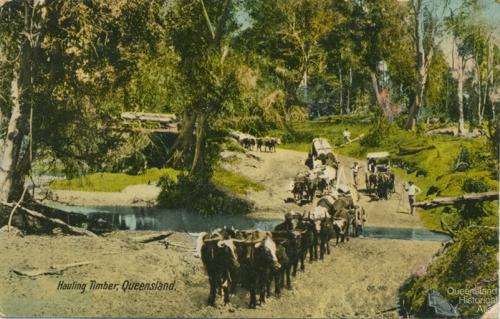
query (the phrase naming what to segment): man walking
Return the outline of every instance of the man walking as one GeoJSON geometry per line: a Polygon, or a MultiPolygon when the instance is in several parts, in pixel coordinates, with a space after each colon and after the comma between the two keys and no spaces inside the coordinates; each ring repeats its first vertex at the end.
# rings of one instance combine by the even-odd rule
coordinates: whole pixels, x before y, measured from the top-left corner
{"type": "Polygon", "coordinates": [[[409,185],[407,185],[405,186],[405,190],[408,194],[409,202],[410,207],[411,215],[414,215],[415,207],[413,206],[415,202],[416,195],[420,194],[422,192],[420,188],[415,185],[414,185],[413,181],[409,181],[409,185]]]}
{"type": "Polygon", "coordinates": [[[359,174],[360,167],[357,162],[354,162],[354,164],[351,168],[351,172],[352,170],[354,184],[357,189],[358,186],[358,172],[359,174]]]}
{"type": "Polygon", "coordinates": [[[351,134],[349,130],[346,127],[344,131],[343,130],[343,135],[344,143],[346,144],[350,143],[350,138],[351,134]]]}

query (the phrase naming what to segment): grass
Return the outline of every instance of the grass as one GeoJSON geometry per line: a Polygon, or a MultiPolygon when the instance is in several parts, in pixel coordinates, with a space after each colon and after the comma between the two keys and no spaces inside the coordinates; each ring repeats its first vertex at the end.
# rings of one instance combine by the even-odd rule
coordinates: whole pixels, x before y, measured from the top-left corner
{"type": "MultiPolygon", "coordinates": [[[[388,151],[391,155],[391,162],[405,168],[395,169],[395,173],[405,181],[412,180],[424,191],[416,199],[420,201],[432,199],[436,197],[457,196],[464,193],[463,187],[465,179],[481,180],[488,186],[489,190],[498,190],[498,183],[488,167],[488,162],[484,155],[488,153],[484,137],[470,140],[449,136],[428,136],[412,132],[408,132],[393,125],[388,135],[381,141],[379,146],[373,147],[361,145],[359,140],[343,147],[339,147],[342,143],[342,132],[347,127],[351,133],[351,139],[363,134],[368,135],[372,126],[371,122],[365,118],[347,117],[337,117],[323,118],[294,125],[294,134],[277,131],[272,133],[281,138],[284,143],[281,148],[307,152],[311,146],[311,142],[314,137],[323,137],[328,139],[336,153],[360,159],[362,163],[366,160],[366,153],[377,151],[388,151]],[[473,166],[466,171],[460,172],[454,171],[456,160],[462,147],[468,149],[471,155],[473,166]],[[436,147],[416,154],[402,156],[398,155],[400,147],[409,148],[431,146],[436,147]]],[[[440,223],[441,216],[454,225],[458,220],[456,209],[442,208],[418,211],[425,227],[434,230],[441,230],[440,223]]],[[[498,213],[485,217],[483,222],[490,224],[498,222],[498,213]]],[[[498,208],[498,202],[486,205],[487,212],[496,212],[498,208]]]]}
{"type": "Polygon", "coordinates": [[[96,192],[119,192],[131,185],[146,184],[157,181],[161,176],[168,175],[175,179],[179,173],[179,171],[169,168],[157,169],[159,168],[152,168],[147,170],[143,174],[137,175],[130,175],[123,173],[95,173],[73,179],[65,180],[59,180],[52,182],[49,186],[50,189],[59,190],[70,190],[96,192]]]}
{"type": "Polygon", "coordinates": [[[264,186],[258,183],[253,182],[245,177],[224,169],[220,168],[215,170],[212,180],[216,183],[230,190],[235,193],[240,194],[246,194],[248,190],[256,191],[256,192],[265,190],[264,186]]]}
{"type": "MultiPolygon", "coordinates": [[[[162,169],[154,168],[146,170],[143,174],[137,175],[130,175],[122,173],[96,173],[68,180],[59,180],[52,182],[49,186],[50,189],[59,190],[68,190],[98,192],[120,192],[128,186],[132,185],[153,183],[163,176],[167,175],[175,179],[180,172],[171,168],[164,168],[162,169]]],[[[265,190],[263,186],[248,179],[242,176],[223,169],[216,169],[212,180],[216,183],[238,194],[245,194],[248,190],[259,191],[265,190]]]]}

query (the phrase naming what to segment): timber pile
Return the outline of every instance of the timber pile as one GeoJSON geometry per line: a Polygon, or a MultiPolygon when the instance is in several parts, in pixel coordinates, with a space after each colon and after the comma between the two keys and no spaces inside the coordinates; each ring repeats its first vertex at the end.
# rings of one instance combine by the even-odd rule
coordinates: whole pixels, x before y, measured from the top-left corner
{"type": "Polygon", "coordinates": [[[499,199],[499,194],[495,191],[496,192],[475,193],[465,194],[461,196],[451,197],[446,197],[436,198],[432,200],[423,202],[416,202],[413,206],[425,209],[435,208],[435,207],[466,203],[468,202],[483,201],[493,201],[499,199]]]}

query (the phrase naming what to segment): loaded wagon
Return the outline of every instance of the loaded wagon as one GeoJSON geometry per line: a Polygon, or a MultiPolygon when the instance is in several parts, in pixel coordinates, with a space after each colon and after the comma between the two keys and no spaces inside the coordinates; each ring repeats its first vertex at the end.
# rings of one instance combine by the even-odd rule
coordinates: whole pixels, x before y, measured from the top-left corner
{"type": "Polygon", "coordinates": [[[391,171],[389,153],[384,151],[380,152],[367,153],[367,167],[368,169],[365,176],[365,180],[368,192],[376,194],[378,198],[383,198],[388,199],[391,193],[394,193],[395,189],[395,180],[394,173],[391,171]]]}
{"type": "Polygon", "coordinates": [[[315,168],[315,162],[321,162],[321,165],[328,165],[334,167],[338,167],[338,162],[332,148],[327,139],[323,138],[315,138],[312,142],[312,146],[308,156],[307,163],[310,168],[315,168]]]}

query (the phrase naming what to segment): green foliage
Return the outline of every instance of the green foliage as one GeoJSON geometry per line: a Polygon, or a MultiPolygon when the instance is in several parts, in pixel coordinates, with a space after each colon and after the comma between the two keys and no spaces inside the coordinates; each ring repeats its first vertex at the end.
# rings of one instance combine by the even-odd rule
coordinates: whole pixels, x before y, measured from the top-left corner
{"type": "Polygon", "coordinates": [[[471,158],[469,150],[467,148],[461,147],[460,150],[459,154],[456,160],[455,169],[455,171],[464,171],[470,168],[472,164],[471,162],[471,158]]]}
{"type": "Polygon", "coordinates": [[[498,230],[485,227],[466,228],[459,232],[454,244],[446,251],[435,258],[425,274],[414,275],[400,288],[401,304],[405,305],[404,311],[413,315],[426,317],[430,315],[429,310],[425,306],[425,300],[428,292],[432,289],[439,291],[444,297],[454,305],[458,305],[458,309],[462,317],[478,317],[497,301],[498,293],[498,261],[497,257],[498,251],[498,230]],[[482,302],[468,303],[459,298],[472,297],[481,298],[482,302]],[[468,290],[469,294],[457,293],[460,289],[468,290]]]}
{"type": "MultiPolygon", "coordinates": [[[[231,214],[245,214],[250,212],[253,207],[251,203],[210,182],[207,183],[200,179],[182,174],[178,176],[177,182],[168,177],[160,178],[159,185],[162,190],[158,199],[160,206],[171,208],[178,208],[194,210],[204,215],[231,214]]],[[[241,185],[236,186],[233,180],[230,185],[238,190],[242,189],[241,185]]],[[[224,182],[228,183],[227,178],[224,182]]]]}
{"type": "Polygon", "coordinates": [[[376,147],[381,146],[386,139],[391,136],[391,126],[385,117],[379,115],[376,117],[374,125],[370,127],[368,134],[361,139],[360,144],[361,146],[372,147],[376,147]]]}
{"type": "Polygon", "coordinates": [[[478,180],[470,178],[466,178],[463,184],[463,188],[464,192],[469,193],[473,193],[486,192],[491,189],[490,188],[486,181],[484,179],[478,180]]]}
{"type": "Polygon", "coordinates": [[[262,191],[265,189],[262,185],[254,182],[240,175],[238,175],[230,171],[220,168],[221,169],[216,169],[212,178],[213,182],[230,190],[235,193],[240,194],[245,194],[249,190],[256,191],[254,192],[262,191]]]}
{"type": "Polygon", "coordinates": [[[126,188],[127,186],[141,184],[150,184],[156,182],[163,176],[168,176],[170,179],[175,181],[179,172],[170,168],[159,169],[153,168],[146,170],[143,174],[137,175],[130,175],[122,173],[96,173],[80,177],[67,180],[59,180],[52,182],[49,186],[50,189],[85,191],[102,192],[119,192],[126,188]]]}

